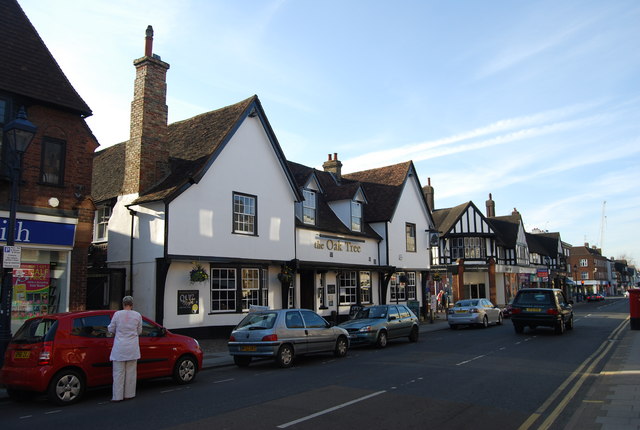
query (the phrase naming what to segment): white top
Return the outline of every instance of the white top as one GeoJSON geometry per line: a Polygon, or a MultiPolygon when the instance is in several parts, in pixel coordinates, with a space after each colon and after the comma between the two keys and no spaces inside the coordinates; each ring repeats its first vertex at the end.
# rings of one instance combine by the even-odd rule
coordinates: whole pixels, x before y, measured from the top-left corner
{"type": "Polygon", "coordinates": [[[125,361],[136,360],[140,358],[139,335],[142,331],[142,318],[139,312],[131,310],[120,310],[115,313],[108,327],[108,331],[115,334],[115,337],[110,357],[110,361],[125,361]]]}

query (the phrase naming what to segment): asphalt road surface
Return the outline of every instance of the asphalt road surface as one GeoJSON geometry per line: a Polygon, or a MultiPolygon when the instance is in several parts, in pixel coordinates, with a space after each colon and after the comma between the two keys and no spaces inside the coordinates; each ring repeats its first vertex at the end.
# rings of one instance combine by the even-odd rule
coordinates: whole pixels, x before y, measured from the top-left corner
{"type": "Polygon", "coordinates": [[[117,428],[192,429],[459,429],[562,429],[582,402],[582,396],[593,382],[593,377],[606,363],[619,330],[628,315],[628,301],[614,298],[602,302],[586,303],[576,307],[575,328],[558,337],[551,329],[525,330],[524,334],[516,335],[509,319],[501,326],[436,331],[422,334],[418,343],[410,343],[404,339],[392,342],[383,350],[367,347],[352,348],[346,358],[338,359],[329,354],[298,358],[291,369],[280,369],[271,361],[253,362],[249,368],[227,367],[203,370],[192,385],[178,386],[168,379],[138,383],[138,396],[130,401],[110,404],[110,388],[92,389],[81,403],[68,407],[57,407],[40,398],[24,403],[0,402],[0,421],[2,429],[70,428],[95,430],[117,428]]]}

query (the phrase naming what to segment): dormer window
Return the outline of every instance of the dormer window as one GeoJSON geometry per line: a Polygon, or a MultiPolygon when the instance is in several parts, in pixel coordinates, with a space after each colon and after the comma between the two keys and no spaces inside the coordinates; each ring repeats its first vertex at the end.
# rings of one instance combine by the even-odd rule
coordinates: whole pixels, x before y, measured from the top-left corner
{"type": "Polygon", "coordinates": [[[355,201],[351,201],[351,230],[353,231],[362,232],[362,203],[355,201]]]}
{"type": "Polygon", "coordinates": [[[303,220],[304,224],[316,225],[316,193],[313,191],[304,189],[303,192],[304,199],[303,206],[303,220]]]}

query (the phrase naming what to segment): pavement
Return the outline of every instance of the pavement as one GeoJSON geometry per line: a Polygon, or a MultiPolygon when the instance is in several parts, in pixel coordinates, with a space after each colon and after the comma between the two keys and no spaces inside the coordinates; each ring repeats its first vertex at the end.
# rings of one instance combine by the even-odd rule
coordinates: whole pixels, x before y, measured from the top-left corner
{"type": "MultiPolygon", "coordinates": [[[[569,429],[590,430],[640,430],[640,330],[630,330],[628,325],[609,341],[613,342],[612,354],[602,370],[598,373],[591,375],[597,378],[590,388],[582,404],[574,414],[565,428],[569,429]]],[[[215,368],[234,365],[233,360],[227,349],[227,339],[198,339],[204,353],[203,368],[215,368]]],[[[431,323],[427,321],[421,322],[420,329],[421,336],[430,332],[449,328],[445,316],[441,314],[431,323]]],[[[9,400],[5,390],[0,388],[0,401],[9,400]]]]}

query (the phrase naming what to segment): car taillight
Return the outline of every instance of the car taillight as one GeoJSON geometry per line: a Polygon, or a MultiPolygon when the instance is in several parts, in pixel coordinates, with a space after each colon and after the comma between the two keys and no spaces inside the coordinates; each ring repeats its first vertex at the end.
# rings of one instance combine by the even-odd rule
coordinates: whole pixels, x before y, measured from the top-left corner
{"type": "Polygon", "coordinates": [[[277,341],[278,339],[277,334],[269,334],[271,335],[267,335],[262,338],[262,341],[268,342],[271,341],[277,341]]]}
{"type": "Polygon", "coordinates": [[[519,308],[511,308],[510,310],[512,314],[517,314],[521,313],[521,309],[519,308]]]}
{"type": "Polygon", "coordinates": [[[48,365],[51,363],[52,343],[52,342],[48,341],[50,342],[45,342],[43,343],[43,347],[39,355],[38,364],[39,365],[48,365]]]}
{"type": "Polygon", "coordinates": [[[235,342],[236,340],[234,336],[232,334],[229,339],[229,342],[235,342]]]}
{"type": "Polygon", "coordinates": [[[555,308],[551,308],[547,309],[546,313],[552,315],[558,315],[559,313],[557,309],[555,308]]]}

